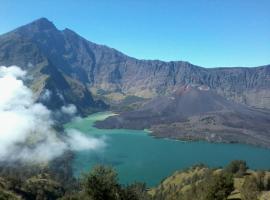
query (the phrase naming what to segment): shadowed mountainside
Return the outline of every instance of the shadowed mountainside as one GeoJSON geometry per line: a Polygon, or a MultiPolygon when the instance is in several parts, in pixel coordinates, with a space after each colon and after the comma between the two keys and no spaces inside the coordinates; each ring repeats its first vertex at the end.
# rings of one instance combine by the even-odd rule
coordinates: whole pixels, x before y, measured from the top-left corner
{"type": "Polygon", "coordinates": [[[85,114],[109,108],[105,103],[99,100],[94,100],[91,93],[85,84],[66,74],[59,67],[64,67],[67,63],[62,63],[60,65],[58,56],[48,55],[48,52],[56,52],[61,51],[62,45],[64,45],[59,38],[59,32],[52,23],[43,18],[28,25],[19,28],[6,34],[0,36],[0,66],[3,65],[7,66],[16,65],[27,71],[28,76],[25,82],[34,92],[37,100],[43,103],[50,109],[60,109],[63,105],[75,104],[80,114],[85,114]]]}

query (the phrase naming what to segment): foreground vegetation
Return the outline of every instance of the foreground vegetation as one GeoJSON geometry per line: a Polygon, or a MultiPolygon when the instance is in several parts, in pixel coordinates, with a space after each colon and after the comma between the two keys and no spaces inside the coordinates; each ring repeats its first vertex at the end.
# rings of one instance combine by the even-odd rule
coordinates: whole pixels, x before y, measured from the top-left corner
{"type": "Polygon", "coordinates": [[[55,199],[68,200],[143,200],[224,200],[228,199],[233,200],[265,200],[270,199],[270,172],[266,171],[250,171],[244,161],[233,161],[227,167],[214,169],[201,165],[197,165],[185,170],[175,172],[173,175],[165,179],[156,187],[151,189],[147,189],[145,184],[141,183],[136,183],[129,185],[121,185],[118,181],[117,174],[111,167],[97,166],[88,173],[82,175],[79,180],[74,180],[70,179],[63,182],[59,181],[49,172],[44,172],[28,177],[9,175],[1,175],[0,182],[0,200],[11,199],[26,199],[51,200],[55,199]]]}
{"type": "Polygon", "coordinates": [[[160,185],[148,191],[155,200],[160,200],[164,199],[169,200],[224,200],[228,199],[235,200],[252,200],[263,199],[265,200],[270,199],[270,172],[266,171],[255,171],[249,170],[245,162],[243,161],[233,161],[228,166],[223,169],[212,169],[202,165],[198,165],[186,170],[176,172],[171,176],[162,181],[160,185]]]}

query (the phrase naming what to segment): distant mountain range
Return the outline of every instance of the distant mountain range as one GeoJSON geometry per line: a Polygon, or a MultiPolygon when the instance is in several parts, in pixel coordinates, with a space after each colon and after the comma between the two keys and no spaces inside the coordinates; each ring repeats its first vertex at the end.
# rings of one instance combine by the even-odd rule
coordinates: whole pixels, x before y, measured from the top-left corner
{"type": "Polygon", "coordinates": [[[178,61],[172,62],[165,62],[157,60],[139,60],[125,55],[117,50],[90,42],[69,29],[65,29],[61,31],[56,28],[53,23],[45,18],[41,18],[29,24],[25,25],[5,34],[0,36],[0,65],[17,65],[28,71],[34,78],[31,84],[39,96],[46,87],[53,91],[55,107],[63,103],[57,92],[64,96],[65,101],[76,104],[79,108],[83,109],[91,107],[94,108],[104,107],[103,103],[94,101],[90,94],[101,97],[109,102],[122,100],[131,95],[146,98],[151,98],[160,95],[171,94],[179,89],[181,86],[189,84],[196,85],[205,85],[225,98],[252,106],[264,108],[270,108],[270,65],[251,68],[205,68],[193,65],[187,62],[178,61]]]}
{"type": "Polygon", "coordinates": [[[111,127],[151,128],[157,136],[166,137],[217,140],[233,142],[243,142],[268,146],[270,142],[269,134],[270,84],[270,65],[251,68],[240,67],[228,68],[205,68],[193,65],[187,62],[179,61],[165,62],[157,60],[138,60],[106,46],[93,43],[85,39],[69,29],[59,30],[47,18],[42,18],[0,36],[0,65],[17,65],[28,72],[26,83],[35,92],[36,100],[41,102],[51,109],[56,110],[67,104],[74,104],[82,115],[106,109],[110,106],[123,102],[134,102],[129,99],[141,100],[137,110],[123,113],[119,116],[110,118],[98,126],[111,127]],[[50,93],[50,98],[43,97],[50,93]]]}

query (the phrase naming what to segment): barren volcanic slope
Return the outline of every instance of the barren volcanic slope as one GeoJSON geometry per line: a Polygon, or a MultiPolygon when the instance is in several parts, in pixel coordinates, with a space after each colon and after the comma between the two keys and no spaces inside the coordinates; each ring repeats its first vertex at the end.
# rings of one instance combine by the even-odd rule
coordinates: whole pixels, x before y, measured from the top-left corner
{"type": "Polygon", "coordinates": [[[200,139],[217,142],[239,142],[270,147],[270,112],[248,107],[244,105],[228,100],[212,91],[207,86],[192,86],[188,85],[180,88],[176,93],[170,96],[158,97],[151,100],[141,108],[135,111],[121,113],[120,115],[111,117],[101,122],[97,122],[97,127],[114,128],[121,128],[142,129],[149,128],[153,131],[152,134],[158,137],[165,137],[189,140],[196,140],[200,139]]]}
{"type": "MultiPolygon", "coordinates": [[[[160,95],[171,94],[183,85],[192,84],[206,85],[225,98],[249,105],[259,107],[270,108],[270,66],[266,66],[251,68],[215,68],[209,69],[196,66],[189,63],[180,61],[172,62],[166,62],[155,60],[140,60],[127,56],[116,50],[108,47],[90,42],[68,29],[62,31],[58,30],[51,22],[44,18],[42,18],[31,23],[21,27],[13,31],[0,36],[0,65],[18,65],[32,73],[35,78],[32,84],[40,95],[48,83],[53,90],[64,94],[68,102],[80,102],[76,104],[83,110],[90,107],[94,108],[105,106],[94,102],[90,97],[89,89],[93,94],[106,99],[110,102],[114,100],[120,100],[131,95],[139,96],[145,98],[151,98],[160,95]],[[60,85],[64,86],[66,81],[71,85],[73,96],[61,91],[60,85]],[[58,76],[61,76],[62,82],[58,81],[58,76]],[[79,90],[74,90],[73,87],[80,88],[79,90]],[[57,74],[52,77],[52,73],[57,74]]],[[[61,99],[56,95],[54,95],[56,100],[61,103],[61,99]]]]}

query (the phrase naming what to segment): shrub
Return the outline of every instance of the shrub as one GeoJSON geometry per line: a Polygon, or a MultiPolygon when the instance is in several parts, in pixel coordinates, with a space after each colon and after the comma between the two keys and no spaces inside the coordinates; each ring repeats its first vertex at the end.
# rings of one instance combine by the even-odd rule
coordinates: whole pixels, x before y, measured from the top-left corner
{"type": "Polygon", "coordinates": [[[106,200],[104,199],[113,200],[120,200],[120,186],[117,179],[117,174],[112,168],[108,167],[100,166],[96,166],[93,170],[83,176],[82,181],[82,188],[84,195],[89,198],[87,199],[100,200],[106,200]]]}
{"type": "Polygon", "coordinates": [[[240,160],[236,160],[229,163],[229,164],[225,169],[226,172],[234,174],[239,177],[243,177],[241,176],[245,175],[246,171],[247,171],[248,167],[245,161],[240,160]]]}
{"type": "Polygon", "coordinates": [[[208,200],[226,200],[228,196],[234,190],[233,179],[232,175],[229,173],[220,173],[222,174],[215,175],[208,180],[205,181],[204,184],[206,188],[205,191],[205,199],[208,200]]]}
{"type": "Polygon", "coordinates": [[[258,198],[259,190],[258,186],[256,182],[256,178],[254,176],[250,176],[246,178],[245,179],[245,180],[241,189],[241,193],[242,197],[243,200],[257,200],[258,198]]]}

